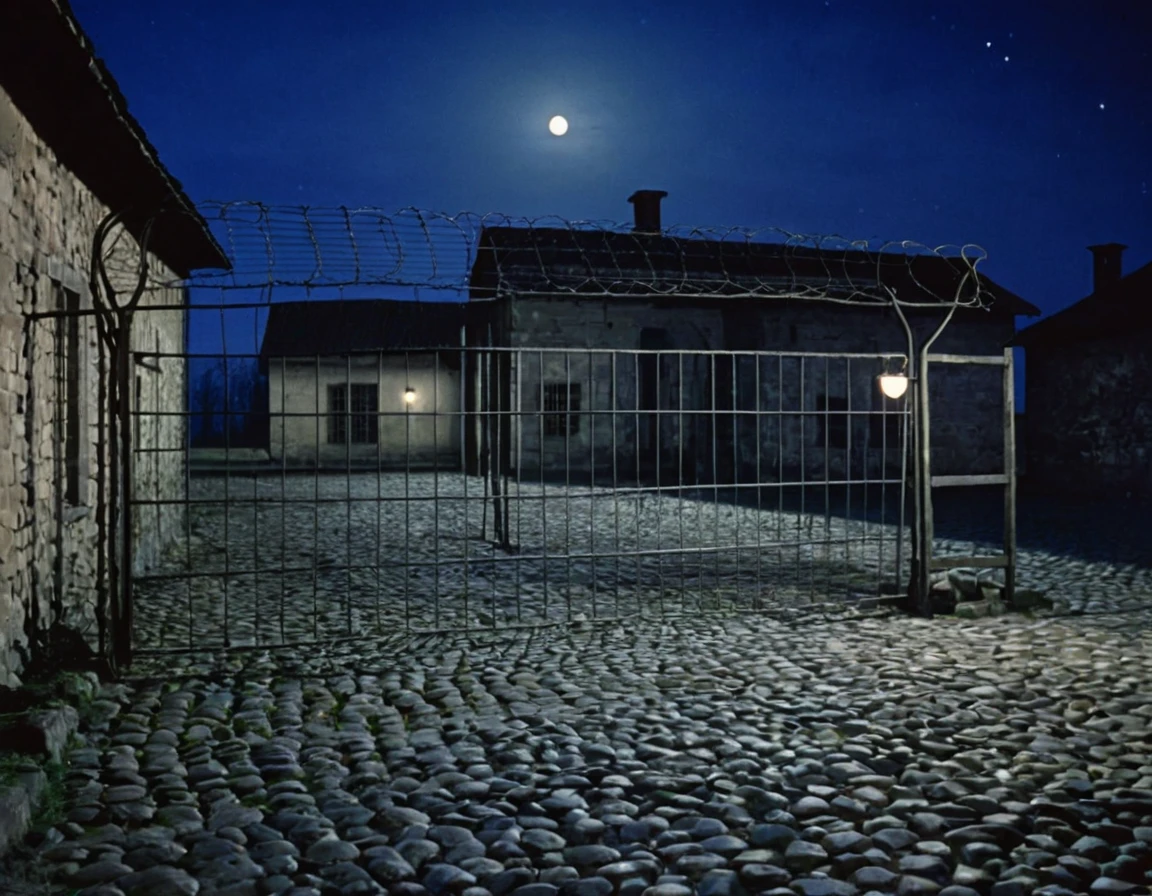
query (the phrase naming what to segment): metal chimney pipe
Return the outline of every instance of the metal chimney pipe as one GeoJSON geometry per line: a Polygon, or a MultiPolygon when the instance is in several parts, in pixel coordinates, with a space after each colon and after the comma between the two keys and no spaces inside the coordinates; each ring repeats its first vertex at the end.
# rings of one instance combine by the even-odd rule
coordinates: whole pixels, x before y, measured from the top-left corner
{"type": "Polygon", "coordinates": [[[1121,264],[1123,252],[1128,246],[1117,243],[1108,243],[1089,246],[1088,248],[1093,254],[1093,289],[1094,293],[1120,280],[1122,276],[1121,264]]]}
{"type": "Polygon", "coordinates": [[[661,232],[661,200],[669,194],[664,190],[637,190],[627,200],[634,205],[634,231],[638,232],[658,234],[661,232]]]}

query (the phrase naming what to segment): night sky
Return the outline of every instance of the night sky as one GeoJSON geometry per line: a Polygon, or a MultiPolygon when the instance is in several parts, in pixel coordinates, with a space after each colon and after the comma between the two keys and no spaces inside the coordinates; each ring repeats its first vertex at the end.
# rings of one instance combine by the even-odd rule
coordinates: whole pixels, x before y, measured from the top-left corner
{"type": "Polygon", "coordinates": [[[931,244],[979,243],[990,255],[981,270],[1050,314],[1091,291],[1091,242],[1126,242],[1125,273],[1152,259],[1152,6],[1144,0],[1087,4],[882,2],[838,0],[735,2],[539,2],[367,2],[363,0],[205,0],[158,3],[152,0],[73,0],[73,8],[164,161],[194,199],[258,199],[270,203],[402,207],[629,221],[629,193],[638,188],[665,189],[664,224],[764,227],[931,244]],[[571,122],[566,137],[550,136],[546,122],[559,112],[571,122]]]}

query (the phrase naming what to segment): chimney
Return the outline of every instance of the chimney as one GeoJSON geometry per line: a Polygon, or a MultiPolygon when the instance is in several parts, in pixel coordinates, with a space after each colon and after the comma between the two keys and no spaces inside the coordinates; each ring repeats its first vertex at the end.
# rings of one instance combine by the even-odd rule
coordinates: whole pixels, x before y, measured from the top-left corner
{"type": "Polygon", "coordinates": [[[1097,292],[1120,280],[1122,276],[1121,267],[1121,259],[1123,251],[1129,247],[1118,243],[1107,243],[1087,247],[1093,254],[1093,293],[1097,292]]]}
{"type": "Polygon", "coordinates": [[[662,199],[668,195],[666,191],[658,190],[638,190],[629,197],[628,201],[634,205],[634,231],[638,232],[658,234],[661,232],[661,219],[660,204],[662,199]]]}

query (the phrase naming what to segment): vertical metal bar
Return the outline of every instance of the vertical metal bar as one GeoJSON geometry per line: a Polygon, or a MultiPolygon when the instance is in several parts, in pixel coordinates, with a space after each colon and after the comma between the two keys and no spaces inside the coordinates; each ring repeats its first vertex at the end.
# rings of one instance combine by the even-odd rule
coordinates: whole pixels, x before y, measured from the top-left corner
{"type": "Polygon", "coordinates": [[[346,483],[345,518],[345,633],[349,636],[353,634],[352,607],[352,550],[351,546],[352,532],[352,506],[354,499],[352,473],[352,444],[356,434],[357,424],[363,421],[362,408],[354,408],[355,391],[353,387],[352,377],[351,354],[347,354],[345,367],[347,398],[346,406],[347,420],[345,447],[345,477],[346,483]]]}
{"type": "MultiPolygon", "coordinates": [[[[824,526],[822,552],[824,562],[823,569],[824,586],[830,585],[831,565],[831,492],[830,488],[831,472],[831,441],[830,437],[833,421],[830,408],[832,388],[830,357],[824,356],[824,402],[823,417],[824,449],[824,526]]],[[[815,561],[811,566],[810,586],[810,599],[815,601],[815,561]]]]}
{"type": "Polygon", "coordinates": [[[565,468],[564,515],[565,594],[566,610],[566,619],[570,621],[573,617],[572,600],[571,497],[572,484],[571,479],[571,439],[574,422],[572,399],[571,352],[566,350],[564,354],[565,374],[565,421],[563,429],[564,433],[565,468]]]}
{"type": "Polygon", "coordinates": [[[801,554],[801,541],[800,534],[802,530],[806,504],[806,426],[806,391],[805,387],[806,357],[802,355],[799,357],[800,367],[799,383],[800,387],[799,405],[800,411],[800,497],[799,511],[797,516],[796,579],[798,587],[800,582],[801,554]]]}
{"type": "MultiPolygon", "coordinates": [[[[899,494],[897,539],[895,547],[895,563],[898,587],[903,580],[903,562],[907,504],[908,472],[911,402],[915,395],[915,383],[909,383],[913,395],[906,395],[900,407],[901,418],[900,423],[900,456],[901,460],[899,494]]],[[[907,361],[910,368],[915,362],[915,357],[909,357],[907,361]]]]}
{"type": "Polygon", "coordinates": [[[286,605],[287,601],[286,586],[287,573],[283,571],[287,565],[287,531],[288,527],[287,510],[287,432],[288,418],[286,414],[286,384],[287,374],[286,357],[281,357],[280,433],[281,483],[281,562],[280,585],[279,624],[281,643],[287,643],[286,622],[286,605]]]}
{"type": "Polygon", "coordinates": [[[223,368],[225,459],[224,546],[223,550],[225,569],[223,580],[224,606],[224,647],[230,647],[232,643],[230,627],[231,618],[230,611],[230,585],[231,575],[230,550],[231,546],[230,519],[232,504],[230,489],[232,476],[231,467],[231,435],[232,418],[227,347],[225,333],[225,310],[221,305],[220,313],[222,333],[222,360],[223,368]]]}
{"type": "Polygon", "coordinates": [[[847,425],[845,473],[844,542],[844,564],[846,573],[844,581],[845,598],[850,597],[852,575],[851,560],[851,528],[852,518],[851,500],[853,431],[855,422],[852,405],[852,393],[851,358],[847,357],[845,363],[847,425]]]}
{"type": "Polygon", "coordinates": [[[377,351],[377,403],[375,419],[376,423],[376,468],[375,472],[376,490],[375,509],[376,513],[375,558],[374,566],[375,576],[375,591],[373,597],[373,604],[377,636],[383,634],[383,628],[380,599],[382,563],[382,516],[383,500],[382,489],[383,467],[382,448],[383,438],[382,425],[386,419],[381,413],[384,380],[383,379],[383,351],[377,351]]]}
{"type": "MultiPolygon", "coordinates": [[[[880,407],[881,435],[880,444],[880,508],[877,574],[877,596],[882,593],[885,553],[885,534],[887,525],[886,508],[886,496],[888,489],[888,468],[887,445],[889,406],[887,397],[877,389],[872,394],[872,401],[876,400],[875,396],[879,393],[880,407]]],[[[881,372],[887,371],[887,359],[881,358],[881,372]]]]}
{"type": "Polygon", "coordinates": [[[439,378],[440,374],[439,353],[435,351],[432,355],[432,405],[431,409],[433,493],[432,497],[434,552],[433,581],[433,592],[438,605],[440,601],[441,591],[441,556],[440,515],[438,430],[437,420],[439,412],[439,378]]]}
{"type": "Polygon", "coordinates": [[[587,403],[589,426],[588,440],[589,450],[588,501],[588,512],[590,523],[588,530],[588,553],[590,557],[590,589],[591,615],[594,619],[598,617],[597,606],[598,584],[597,554],[595,541],[596,519],[596,441],[596,425],[597,414],[594,370],[597,362],[595,353],[589,351],[587,384],[588,388],[587,403]]]}
{"type": "MultiPolygon", "coordinates": [[[[412,567],[411,524],[411,403],[403,399],[405,428],[404,471],[404,513],[405,517],[404,552],[404,601],[406,625],[411,628],[411,573],[412,567]]],[[[410,356],[406,350],[404,354],[405,366],[405,392],[409,388],[411,381],[410,356]]],[[[438,595],[433,594],[433,628],[439,628],[439,606],[438,595]]]]}
{"type": "Polygon", "coordinates": [[[711,394],[708,415],[712,446],[710,451],[712,468],[711,475],[713,486],[713,536],[712,549],[714,561],[713,591],[716,609],[720,609],[722,605],[720,553],[721,540],[719,527],[720,509],[719,468],[718,462],[720,450],[718,442],[718,433],[719,413],[717,384],[718,372],[716,352],[710,352],[707,357],[710,373],[711,394]]]}
{"type": "Polygon", "coordinates": [[[687,572],[686,567],[687,559],[685,521],[685,504],[684,493],[685,489],[684,444],[686,440],[684,397],[686,391],[684,376],[684,352],[676,352],[678,370],[677,381],[677,446],[678,458],[677,485],[678,506],[677,515],[678,519],[680,584],[680,613],[686,613],[687,572]]]}
{"type": "Polygon", "coordinates": [[[756,493],[755,533],[756,537],[756,569],[753,596],[755,608],[759,608],[763,585],[762,526],[763,511],[762,502],[763,492],[761,415],[762,407],[761,380],[761,356],[757,354],[752,356],[755,363],[754,376],[754,400],[753,415],[755,450],[755,463],[754,486],[756,493]]]}
{"type": "MultiPolygon", "coordinates": [[[[547,455],[545,448],[546,427],[545,422],[547,409],[545,375],[545,355],[543,351],[538,351],[538,362],[540,371],[539,404],[540,412],[538,419],[540,461],[539,465],[541,529],[542,545],[543,614],[545,619],[550,618],[550,596],[548,543],[546,465],[547,455]]],[[[517,596],[517,607],[519,607],[519,596],[517,596]]]]}
{"type": "Polygon", "coordinates": [[[515,467],[516,471],[516,554],[513,566],[515,579],[515,594],[521,593],[522,588],[524,541],[523,531],[524,501],[522,492],[523,478],[523,417],[524,409],[523,388],[523,354],[517,347],[512,353],[512,360],[515,366],[515,397],[511,409],[515,413],[516,441],[515,467]]]}
{"type": "Polygon", "coordinates": [[[119,362],[119,400],[121,448],[120,463],[123,469],[121,482],[123,493],[121,512],[121,563],[120,598],[122,609],[121,622],[122,628],[117,663],[118,667],[125,668],[131,663],[133,648],[133,632],[134,628],[132,590],[134,520],[133,511],[133,494],[132,439],[130,391],[131,357],[130,353],[132,316],[129,312],[122,314],[120,326],[121,335],[118,346],[119,362]]]}
{"type": "Polygon", "coordinates": [[[738,398],[738,380],[740,369],[738,362],[740,355],[733,353],[731,357],[732,366],[731,379],[732,438],[732,480],[733,510],[735,515],[734,534],[735,543],[733,552],[735,567],[733,578],[734,584],[733,602],[739,607],[741,595],[741,555],[742,545],[740,535],[740,522],[742,514],[742,499],[739,457],[740,413],[738,398]]]}
{"type": "Polygon", "coordinates": [[[920,614],[928,618],[932,616],[930,589],[930,570],[934,538],[934,526],[931,487],[931,470],[930,409],[928,387],[929,358],[926,345],[921,352],[919,360],[920,374],[917,398],[920,415],[918,430],[919,440],[919,492],[921,497],[920,514],[920,548],[918,574],[918,601],[920,614]]]}
{"type": "Polygon", "coordinates": [[[784,562],[783,557],[783,499],[785,477],[784,452],[786,443],[785,436],[783,355],[778,355],[777,360],[777,387],[778,402],[776,422],[777,446],[777,479],[776,494],[777,498],[776,521],[776,537],[777,545],[776,558],[777,570],[782,570],[784,562]]]}
{"type": "Polygon", "coordinates": [[[460,376],[460,433],[459,454],[461,470],[462,492],[462,503],[464,526],[462,542],[463,550],[462,579],[462,597],[466,628],[471,628],[470,589],[470,539],[469,471],[470,459],[467,453],[467,435],[469,423],[467,410],[470,395],[475,406],[472,378],[474,352],[467,347],[467,328],[461,327],[460,376]]]}
{"type": "Polygon", "coordinates": [[[643,571],[643,556],[642,517],[645,495],[643,484],[642,457],[645,448],[641,434],[649,427],[646,419],[641,427],[641,395],[642,389],[640,359],[641,353],[635,350],[631,353],[633,364],[633,374],[635,442],[635,478],[637,487],[634,507],[635,539],[635,577],[636,583],[634,594],[637,600],[637,612],[643,612],[642,591],[644,586],[643,571]]]}
{"type": "Polygon", "coordinates": [[[1004,595],[1006,604],[1011,607],[1014,601],[1017,554],[1016,512],[1017,470],[1015,438],[1014,381],[1014,350],[1010,347],[1004,350],[1003,388],[1004,392],[1004,448],[1005,470],[1008,480],[1005,490],[1004,503],[1005,528],[1004,549],[1006,559],[1004,595]]]}
{"type": "MultiPolygon", "coordinates": [[[[321,360],[318,353],[315,357],[315,427],[316,433],[313,469],[314,473],[313,494],[312,571],[312,604],[313,640],[319,640],[319,607],[318,556],[320,547],[319,536],[320,484],[321,457],[323,449],[321,438],[321,360]]],[[[329,424],[325,419],[325,429],[329,424]]]]}
{"type": "Polygon", "coordinates": [[[665,616],[664,597],[664,553],[661,549],[664,545],[664,490],[659,471],[664,467],[664,446],[660,437],[664,427],[665,413],[661,406],[664,401],[664,390],[661,389],[660,374],[664,367],[664,354],[658,350],[655,354],[655,374],[653,387],[655,391],[655,436],[652,454],[655,459],[655,553],[655,569],[657,569],[657,609],[661,618],[665,616]]]}
{"type": "Polygon", "coordinates": [[[610,353],[611,394],[610,398],[611,448],[611,465],[614,537],[613,547],[614,561],[614,572],[612,593],[614,605],[614,615],[619,616],[619,593],[621,573],[621,545],[619,491],[619,462],[617,432],[617,424],[621,401],[618,377],[618,352],[614,350],[610,353]]]}

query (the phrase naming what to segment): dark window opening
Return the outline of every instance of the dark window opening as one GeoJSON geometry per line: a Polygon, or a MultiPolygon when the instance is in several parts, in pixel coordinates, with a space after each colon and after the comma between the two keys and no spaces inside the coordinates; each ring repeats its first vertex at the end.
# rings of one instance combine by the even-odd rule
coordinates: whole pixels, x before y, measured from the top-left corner
{"type": "Polygon", "coordinates": [[[80,295],[76,292],[58,285],[61,308],[65,313],[62,323],[62,343],[59,354],[59,370],[62,388],[64,425],[63,429],[65,477],[65,500],[69,505],[78,506],[83,505],[82,482],[82,471],[84,466],[82,420],[82,377],[80,295]]]}
{"type": "Polygon", "coordinates": [[[563,436],[574,435],[579,432],[579,414],[581,403],[581,385],[577,383],[546,383],[543,388],[543,423],[545,436],[563,436]]]}
{"type": "Polygon", "coordinates": [[[845,398],[826,395],[819,396],[819,408],[821,425],[819,429],[819,439],[822,444],[827,444],[829,448],[843,449],[848,447],[849,422],[848,402],[845,398]]]}

